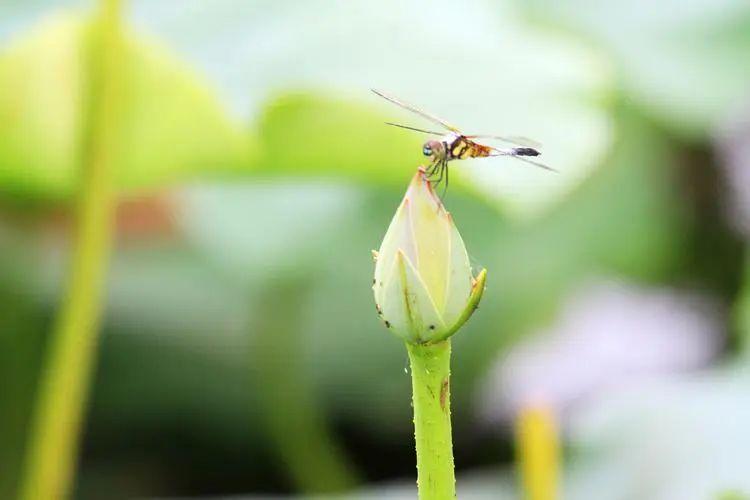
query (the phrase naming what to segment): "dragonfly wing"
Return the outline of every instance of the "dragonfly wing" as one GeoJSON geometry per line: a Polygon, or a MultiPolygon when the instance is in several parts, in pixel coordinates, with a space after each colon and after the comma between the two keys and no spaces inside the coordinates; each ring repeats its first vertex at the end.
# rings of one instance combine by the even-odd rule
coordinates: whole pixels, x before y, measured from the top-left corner
{"type": "Polygon", "coordinates": [[[419,109],[414,106],[399,100],[391,96],[385,94],[375,89],[371,89],[373,93],[391,102],[424,118],[444,127],[450,131],[460,133],[458,129],[444,120],[419,109]]]}
{"type": "Polygon", "coordinates": [[[388,125],[397,127],[414,131],[433,135],[438,135],[440,136],[444,134],[439,132],[422,129],[404,125],[394,123],[390,122],[384,122],[388,125]]]}
{"type": "Polygon", "coordinates": [[[521,156],[513,156],[513,158],[530,164],[552,172],[559,172],[558,170],[540,162],[535,161],[521,156]]]}
{"type": "Polygon", "coordinates": [[[542,144],[539,142],[529,138],[521,136],[508,136],[486,135],[467,135],[466,137],[470,139],[492,139],[504,142],[511,144],[520,146],[531,147],[537,149],[541,148],[542,144]]]}

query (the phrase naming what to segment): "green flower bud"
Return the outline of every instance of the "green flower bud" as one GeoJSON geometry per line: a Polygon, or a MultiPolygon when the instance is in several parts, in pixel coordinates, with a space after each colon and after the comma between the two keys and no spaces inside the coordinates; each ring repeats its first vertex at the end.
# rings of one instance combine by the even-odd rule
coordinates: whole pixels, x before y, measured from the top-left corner
{"type": "Polygon", "coordinates": [[[374,254],[376,262],[373,287],[377,310],[387,328],[408,342],[415,344],[424,344],[438,342],[451,336],[466,322],[478,305],[485,287],[486,270],[482,270],[475,279],[472,274],[467,251],[450,215],[443,207],[421,168],[414,177],[388,229],[379,251],[374,254]]]}

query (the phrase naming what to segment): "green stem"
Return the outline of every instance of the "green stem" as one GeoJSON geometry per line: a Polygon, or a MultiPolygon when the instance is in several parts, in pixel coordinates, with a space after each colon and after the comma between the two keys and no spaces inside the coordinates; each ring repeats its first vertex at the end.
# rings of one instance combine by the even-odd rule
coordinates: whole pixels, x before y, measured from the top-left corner
{"type": "Polygon", "coordinates": [[[418,476],[419,500],[444,500],[456,498],[453,452],[452,447],[450,406],[450,341],[446,340],[435,344],[423,345],[407,344],[412,376],[414,417],[418,476]]]}
{"type": "Polygon", "coordinates": [[[118,102],[116,70],[119,62],[120,31],[119,22],[119,0],[103,0],[87,46],[89,85],[89,97],[83,115],[80,163],[81,175],[77,214],[77,225],[72,258],[65,294],[47,350],[46,361],[42,369],[31,428],[19,498],[25,500],[60,499],[69,496],[74,475],[82,417],[94,364],[105,273],[110,251],[113,205],[112,164],[116,155],[114,150],[116,109],[118,102]]]}

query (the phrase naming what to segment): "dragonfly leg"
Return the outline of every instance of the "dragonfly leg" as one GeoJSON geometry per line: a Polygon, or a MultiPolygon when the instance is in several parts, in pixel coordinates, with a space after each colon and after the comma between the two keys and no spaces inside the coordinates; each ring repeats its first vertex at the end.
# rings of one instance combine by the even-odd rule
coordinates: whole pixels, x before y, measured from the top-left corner
{"type": "Polygon", "coordinates": [[[432,182],[434,182],[435,175],[439,172],[441,168],[442,160],[435,160],[429,167],[425,172],[426,177],[432,182]]]}
{"type": "Polygon", "coordinates": [[[449,169],[446,161],[444,164],[445,183],[444,184],[442,193],[440,197],[441,202],[443,202],[447,192],[449,181],[449,169]]]}
{"type": "Polygon", "coordinates": [[[440,161],[435,164],[435,167],[432,172],[430,176],[430,182],[437,185],[442,181],[445,163],[444,161],[440,161]]]}
{"type": "Polygon", "coordinates": [[[425,177],[429,179],[433,177],[435,174],[437,170],[438,164],[439,166],[439,161],[434,161],[436,162],[431,163],[429,167],[425,170],[425,177]]]}

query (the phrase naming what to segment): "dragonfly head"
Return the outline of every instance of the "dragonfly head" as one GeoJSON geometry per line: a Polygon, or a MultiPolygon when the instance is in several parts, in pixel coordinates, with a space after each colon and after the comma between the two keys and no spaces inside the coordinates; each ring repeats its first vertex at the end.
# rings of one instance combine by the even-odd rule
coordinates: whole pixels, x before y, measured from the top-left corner
{"type": "Polygon", "coordinates": [[[423,155],[435,159],[439,159],[445,156],[445,148],[442,142],[434,140],[424,142],[423,149],[423,155]]]}

